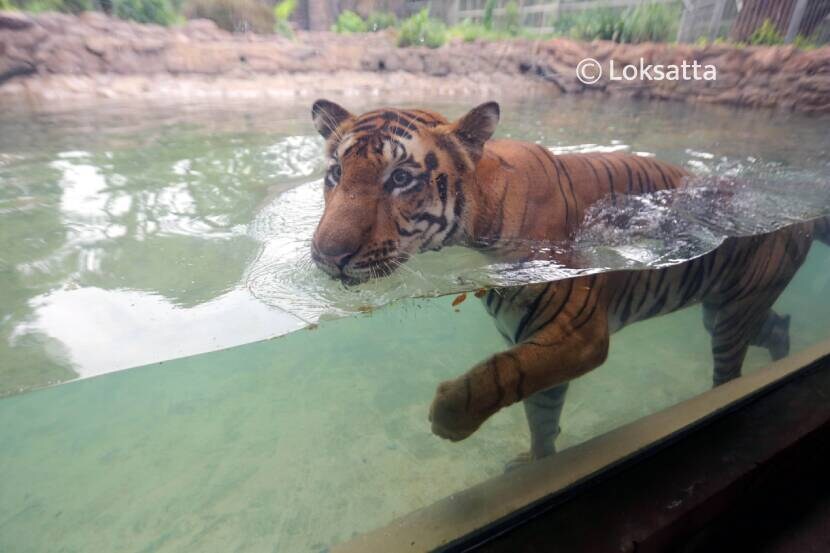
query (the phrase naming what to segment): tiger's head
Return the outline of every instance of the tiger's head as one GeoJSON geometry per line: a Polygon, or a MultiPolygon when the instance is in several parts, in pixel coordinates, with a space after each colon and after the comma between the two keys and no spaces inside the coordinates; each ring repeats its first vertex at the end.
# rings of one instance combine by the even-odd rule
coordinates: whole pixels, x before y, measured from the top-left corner
{"type": "Polygon", "coordinates": [[[494,102],[482,104],[452,123],[439,114],[420,110],[382,109],[355,116],[339,105],[326,100],[319,100],[312,105],[313,124],[326,141],[325,151],[327,166],[324,181],[325,210],[313,236],[311,248],[312,258],[319,267],[334,277],[353,283],[387,275],[416,252],[441,249],[445,245],[463,242],[465,216],[468,209],[465,192],[475,182],[475,167],[482,155],[484,144],[492,135],[499,120],[499,105],[494,102]]]}

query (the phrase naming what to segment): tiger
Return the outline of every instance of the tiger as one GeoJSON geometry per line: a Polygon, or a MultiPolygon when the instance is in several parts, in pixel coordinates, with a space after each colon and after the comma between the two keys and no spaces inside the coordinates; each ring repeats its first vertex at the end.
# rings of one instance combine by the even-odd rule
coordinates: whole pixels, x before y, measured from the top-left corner
{"type": "MultiPolygon", "coordinates": [[[[623,196],[680,188],[693,175],[679,166],[652,158],[619,152],[556,154],[535,143],[492,138],[501,116],[497,102],[485,102],[454,121],[428,110],[383,108],[355,116],[337,103],[318,99],[311,108],[313,125],[325,141],[324,209],[311,240],[310,253],[315,265],[333,277],[352,284],[388,275],[415,254],[455,245],[480,250],[491,256],[525,259],[534,254],[527,245],[571,240],[580,227],[587,209],[604,197],[614,204],[623,196]]],[[[569,382],[606,362],[611,335],[627,325],[702,303],[704,326],[711,336],[714,386],[738,377],[749,345],[764,347],[775,360],[789,353],[789,316],[776,313],[772,306],[805,259],[815,236],[830,245],[830,219],[824,218],[753,236],[728,238],[712,252],[663,269],[613,271],[544,283],[489,289],[481,298],[509,347],[474,366],[463,375],[439,384],[428,413],[433,434],[452,441],[464,440],[500,409],[522,401],[530,433],[530,449],[507,468],[554,455],[561,412],[569,382]]]]}

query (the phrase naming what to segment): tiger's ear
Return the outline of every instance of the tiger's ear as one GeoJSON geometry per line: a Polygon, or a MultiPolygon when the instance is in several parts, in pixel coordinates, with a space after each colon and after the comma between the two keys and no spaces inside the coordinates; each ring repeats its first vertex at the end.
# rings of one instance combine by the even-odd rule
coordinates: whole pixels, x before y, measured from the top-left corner
{"type": "Polygon", "coordinates": [[[482,150],[485,142],[491,137],[495,130],[500,118],[500,108],[498,103],[494,102],[489,102],[480,105],[473,109],[457,121],[454,125],[454,133],[459,139],[473,154],[476,158],[480,156],[482,150]]]}
{"type": "Polygon", "coordinates": [[[321,99],[314,102],[311,112],[314,126],[324,139],[327,139],[344,121],[353,117],[348,111],[339,105],[324,99],[321,99]]]}

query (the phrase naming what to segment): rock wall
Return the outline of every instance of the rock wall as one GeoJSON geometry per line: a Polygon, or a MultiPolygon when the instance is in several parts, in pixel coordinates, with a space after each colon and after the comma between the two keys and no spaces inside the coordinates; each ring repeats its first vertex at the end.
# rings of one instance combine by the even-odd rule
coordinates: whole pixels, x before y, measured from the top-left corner
{"type": "Polygon", "coordinates": [[[289,95],[313,89],[315,81],[327,88],[365,85],[386,91],[400,86],[460,94],[479,87],[493,95],[585,93],[776,108],[830,114],[830,47],[803,52],[791,47],[752,47],[671,45],[661,44],[623,45],[601,41],[582,43],[566,39],[466,43],[455,42],[438,49],[396,47],[391,33],[345,36],[322,32],[302,32],[294,41],[276,36],[230,34],[201,19],[173,29],[135,24],[91,12],[77,17],[59,14],[26,15],[0,11],[0,101],[24,94],[45,97],[62,95],[151,96],[158,93],[159,83],[166,83],[165,94],[194,95],[209,93],[219,84],[228,95],[236,88],[250,95],[267,85],[269,94],[289,95]],[[638,65],[640,59],[653,64],[680,64],[684,61],[716,66],[717,80],[667,81],[618,81],[607,78],[608,63],[638,65]],[[576,79],[575,67],[583,58],[594,58],[606,68],[605,77],[588,86],[576,79]]]}

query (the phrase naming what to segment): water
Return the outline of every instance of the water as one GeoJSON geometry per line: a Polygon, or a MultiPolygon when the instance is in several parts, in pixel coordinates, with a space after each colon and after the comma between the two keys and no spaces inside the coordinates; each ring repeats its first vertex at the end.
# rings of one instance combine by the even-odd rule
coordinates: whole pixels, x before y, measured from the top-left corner
{"type": "MultiPolygon", "coordinates": [[[[453,308],[452,297],[404,300],[369,314],[324,322],[317,328],[266,340],[302,327],[307,311],[281,308],[267,268],[280,257],[272,250],[282,194],[314,188],[322,173],[321,142],[312,132],[306,106],[172,106],[164,108],[113,105],[86,112],[15,112],[0,114],[0,321],[0,393],[11,396],[0,400],[0,551],[317,551],[501,472],[504,463],[527,446],[527,432],[520,406],[501,411],[470,439],[455,445],[431,436],[425,415],[437,382],[454,377],[503,345],[480,303],[471,299],[453,308]],[[137,366],[141,368],[20,394],[56,382],[137,366]]],[[[817,182],[830,174],[828,119],[673,104],[599,103],[585,99],[559,99],[549,104],[504,105],[500,135],[536,141],[553,148],[606,148],[645,152],[706,173],[751,168],[767,176],[798,175],[803,182],[817,182]]],[[[565,409],[560,447],[572,445],[706,390],[711,380],[709,342],[696,307],[666,317],[639,323],[614,336],[609,362],[573,383],[565,409]]],[[[818,244],[776,308],[792,315],[793,351],[829,337],[830,249],[818,244]]],[[[766,353],[753,347],[744,369],[749,372],[769,363],[766,353]]],[[[450,115],[459,115],[468,105],[430,105],[450,115]]],[[[430,254],[421,267],[440,266],[440,254],[430,254]]]]}
{"type": "MultiPolygon", "coordinates": [[[[323,212],[322,183],[317,181],[291,188],[260,211],[251,229],[264,245],[261,253],[250,266],[246,279],[249,291],[262,302],[285,311],[310,324],[377,308],[404,298],[431,297],[490,288],[539,283],[612,270],[663,268],[698,257],[716,249],[726,238],[768,233],[790,224],[830,216],[830,179],[808,171],[785,171],[759,163],[741,164],[722,162],[715,167],[716,176],[703,174],[692,177],[680,189],[601,200],[589,208],[581,228],[573,240],[554,242],[513,243],[516,250],[533,252],[529,260],[513,261],[458,246],[415,256],[390,276],[358,285],[338,285],[315,266],[310,256],[311,238],[323,212]],[[552,253],[570,260],[567,266],[551,260],[552,253]]],[[[579,151],[597,151],[596,145],[584,145],[579,151]]],[[[557,153],[565,148],[552,148],[557,153]]]]}

